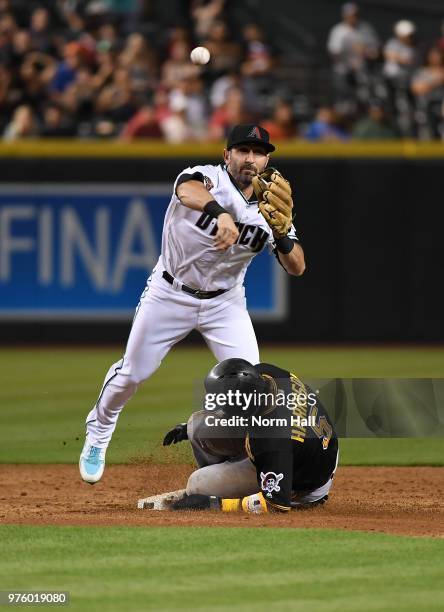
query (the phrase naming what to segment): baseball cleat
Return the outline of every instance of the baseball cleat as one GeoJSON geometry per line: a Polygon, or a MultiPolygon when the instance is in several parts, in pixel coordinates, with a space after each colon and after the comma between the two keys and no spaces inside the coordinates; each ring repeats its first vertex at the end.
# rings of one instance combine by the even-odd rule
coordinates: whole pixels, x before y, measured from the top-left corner
{"type": "Polygon", "coordinates": [[[88,483],[93,484],[99,481],[103,474],[105,466],[105,460],[106,448],[100,448],[92,445],[86,440],[80,457],[79,464],[80,474],[83,480],[88,483]]]}

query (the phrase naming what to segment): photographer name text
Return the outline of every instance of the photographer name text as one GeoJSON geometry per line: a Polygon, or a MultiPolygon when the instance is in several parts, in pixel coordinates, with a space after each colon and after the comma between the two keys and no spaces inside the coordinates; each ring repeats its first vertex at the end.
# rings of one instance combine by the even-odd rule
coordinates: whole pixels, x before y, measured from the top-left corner
{"type": "Polygon", "coordinates": [[[248,417],[236,415],[227,418],[219,417],[212,415],[207,415],[205,418],[205,425],[209,427],[247,427],[251,426],[266,427],[284,427],[288,426],[295,427],[316,427],[316,416],[308,416],[307,418],[291,415],[290,419],[284,418],[270,418],[259,415],[248,417]]]}

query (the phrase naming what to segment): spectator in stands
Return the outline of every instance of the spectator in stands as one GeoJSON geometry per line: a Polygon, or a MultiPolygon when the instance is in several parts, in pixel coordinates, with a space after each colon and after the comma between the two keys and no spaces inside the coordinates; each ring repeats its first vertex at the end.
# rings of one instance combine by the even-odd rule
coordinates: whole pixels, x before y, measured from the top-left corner
{"type": "Polygon", "coordinates": [[[412,81],[412,90],[416,97],[424,97],[432,95],[437,91],[441,94],[444,83],[444,57],[440,49],[434,47],[428,51],[428,52],[423,66],[415,72],[412,81]]]}
{"type": "Polygon", "coordinates": [[[257,77],[270,76],[275,64],[271,47],[265,41],[265,36],[263,31],[258,24],[250,23],[243,28],[243,35],[245,47],[245,60],[241,67],[241,71],[244,76],[251,77],[257,77]]]}
{"type": "Polygon", "coordinates": [[[144,104],[129,121],[124,127],[120,135],[123,140],[132,140],[137,138],[154,139],[162,139],[162,131],[156,116],[155,110],[151,104],[144,104]]]}
{"type": "Polygon", "coordinates": [[[309,126],[305,136],[309,141],[345,141],[349,139],[349,135],[341,125],[341,118],[334,108],[328,107],[323,107],[318,110],[314,121],[309,126]]]}
{"type": "Polygon", "coordinates": [[[369,105],[367,116],[358,121],[353,128],[352,135],[353,139],[368,140],[390,140],[399,138],[399,134],[389,119],[384,104],[378,100],[372,100],[369,105]]]}
{"type": "Polygon", "coordinates": [[[153,105],[155,113],[156,118],[160,126],[164,120],[171,115],[170,103],[168,91],[164,88],[160,86],[156,90],[153,97],[153,105]]]}
{"type": "Polygon", "coordinates": [[[63,93],[67,86],[71,84],[75,79],[77,71],[82,64],[81,47],[78,42],[69,42],[64,48],[64,59],[57,64],[51,86],[55,96],[63,93]]]}
{"type": "Polygon", "coordinates": [[[161,85],[169,89],[172,89],[178,86],[182,79],[189,78],[198,77],[201,72],[200,66],[192,64],[189,58],[190,48],[186,42],[182,41],[177,41],[171,49],[170,54],[170,59],[166,60],[162,66],[161,73],[161,85]]]}
{"type": "Polygon", "coordinates": [[[11,6],[11,0],[0,0],[0,17],[3,13],[8,12],[12,11],[11,6]]]}
{"type": "Polygon", "coordinates": [[[206,97],[204,93],[204,87],[202,79],[194,77],[182,79],[176,88],[170,92],[170,98],[171,102],[177,96],[184,99],[185,103],[185,117],[191,131],[193,140],[204,138],[206,134],[207,118],[207,106],[206,97]]]}
{"type": "Polygon", "coordinates": [[[18,29],[16,21],[12,13],[6,12],[0,15],[0,62],[4,63],[8,63],[10,58],[12,43],[14,36],[18,29]]]}
{"type": "Polygon", "coordinates": [[[417,56],[415,36],[416,29],[415,24],[407,20],[400,20],[394,26],[394,35],[386,44],[384,48],[384,60],[383,73],[387,89],[387,95],[396,118],[401,134],[406,137],[413,137],[415,132],[414,109],[413,97],[410,90],[410,81],[417,62],[417,56]]]}
{"type": "Polygon", "coordinates": [[[83,11],[80,10],[80,4],[79,0],[59,0],[57,3],[57,7],[60,19],[65,23],[66,27],[64,34],[66,38],[76,39],[78,35],[85,31],[85,21],[83,15],[83,11]]]}
{"type": "Polygon", "coordinates": [[[244,61],[241,65],[242,84],[245,95],[248,100],[248,106],[253,113],[260,115],[264,113],[268,105],[268,100],[270,93],[275,87],[275,67],[277,62],[271,47],[265,40],[265,34],[258,24],[250,23],[243,28],[244,48],[244,61]]]}
{"type": "Polygon", "coordinates": [[[242,84],[240,74],[235,70],[233,70],[216,79],[211,86],[209,93],[209,98],[210,104],[213,110],[220,107],[225,103],[228,91],[234,87],[238,87],[242,88],[242,84]]]}
{"type": "Polygon", "coordinates": [[[112,82],[101,90],[96,100],[95,105],[96,111],[100,120],[105,122],[101,126],[106,126],[106,130],[101,130],[100,136],[111,136],[121,131],[122,125],[133,116],[137,109],[134,99],[131,87],[131,80],[128,70],[119,67],[115,72],[112,82]]]}
{"type": "Polygon", "coordinates": [[[411,89],[415,97],[417,110],[416,114],[418,126],[419,135],[420,139],[436,138],[441,135],[441,128],[442,118],[441,113],[442,101],[444,97],[444,56],[442,51],[436,47],[432,47],[428,52],[423,66],[414,73],[411,85],[411,89]]]}
{"type": "Polygon", "coordinates": [[[74,82],[67,87],[58,99],[60,104],[75,118],[77,122],[83,122],[87,121],[93,116],[96,91],[94,85],[94,81],[92,73],[89,68],[82,66],[76,73],[74,82]]]}
{"type": "Polygon", "coordinates": [[[119,60],[120,65],[128,70],[131,82],[132,90],[137,94],[145,94],[154,90],[156,83],[157,66],[154,54],[144,37],[139,33],[133,33],[128,36],[125,47],[120,55],[119,60]]]}
{"type": "Polygon", "coordinates": [[[225,0],[193,0],[191,6],[191,15],[194,22],[194,32],[198,41],[202,42],[207,39],[212,25],[216,20],[221,18],[225,2],[225,0]]]}
{"type": "Polygon", "coordinates": [[[31,39],[30,34],[27,30],[18,30],[13,34],[12,44],[10,49],[10,53],[9,64],[13,66],[16,69],[20,67],[24,61],[26,57],[26,55],[32,52],[32,43],[31,39]]]}
{"type": "Polygon", "coordinates": [[[75,127],[70,117],[57,105],[49,103],[44,110],[42,125],[39,136],[43,137],[58,138],[71,137],[75,135],[75,127]]]}
{"type": "Polygon", "coordinates": [[[110,83],[117,65],[117,61],[118,57],[116,52],[112,49],[108,43],[101,43],[97,45],[96,62],[96,70],[93,77],[93,81],[96,92],[97,91],[101,90],[105,85],[110,83]]]}
{"type": "Polygon", "coordinates": [[[52,40],[53,36],[50,25],[50,16],[48,10],[43,7],[38,7],[32,12],[30,26],[30,36],[34,50],[44,53],[51,53],[53,50],[53,44],[52,40]]]}
{"type": "Polygon", "coordinates": [[[386,44],[384,48],[384,55],[385,61],[383,69],[383,74],[387,78],[394,88],[401,88],[406,89],[417,59],[416,54],[414,35],[416,30],[415,26],[411,21],[405,20],[401,20],[396,23],[394,27],[395,37],[390,39],[386,44]]]}
{"type": "Polygon", "coordinates": [[[31,107],[28,105],[22,105],[17,107],[13,114],[12,120],[7,126],[3,135],[4,140],[11,141],[19,139],[35,137],[38,133],[38,129],[37,122],[31,107]]]}
{"type": "Polygon", "coordinates": [[[118,29],[115,24],[108,22],[104,22],[99,28],[97,32],[97,45],[104,44],[109,48],[121,50],[121,41],[119,37],[118,29]]]}
{"type": "Polygon", "coordinates": [[[78,37],[77,41],[80,47],[80,55],[82,60],[82,64],[91,68],[95,67],[96,62],[97,50],[97,42],[94,36],[87,32],[82,32],[78,37]]]}
{"type": "Polygon", "coordinates": [[[269,132],[271,141],[279,141],[293,139],[297,137],[297,128],[292,103],[285,100],[278,100],[274,107],[272,116],[270,120],[261,121],[261,125],[269,132]]]}
{"type": "Polygon", "coordinates": [[[50,82],[52,81],[56,64],[55,60],[49,55],[33,51],[24,56],[24,60],[19,69],[18,82],[20,90],[20,101],[30,103],[37,107],[48,98],[48,90],[50,82]]]}
{"type": "Polygon", "coordinates": [[[191,49],[190,31],[186,27],[180,26],[176,26],[169,29],[168,34],[168,39],[165,51],[166,57],[164,57],[164,61],[172,58],[174,52],[174,48],[176,44],[180,44],[184,45],[189,49],[191,49]]]}
{"type": "Polygon", "coordinates": [[[327,48],[333,62],[333,76],[337,99],[343,99],[368,96],[370,64],[379,57],[379,40],[372,26],[360,20],[358,6],[351,1],[342,6],[342,22],[334,26],[329,34],[327,48]]]}
{"type": "Polygon", "coordinates": [[[206,68],[211,80],[215,79],[226,73],[236,69],[241,58],[241,50],[239,44],[232,40],[229,36],[229,31],[226,22],[222,20],[215,20],[209,28],[208,37],[204,42],[204,46],[208,48],[213,58],[206,68]]]}
{"type": "Polygon", "coordinates": [[[160,121],[161,130],[166,141],[174,144],[176,143],[189,142],[194,140],[194,135],[191,128],[188,123],[186,116],[187,102],[184,95],[177,94],[172,98],[170,106],[170,114],[160,121]]]}
{"type": "Polygon", "coordinates": [[[224,104],[213,112],[209,121],[209,139],[215,141],[220,141],[226,138],[231,128],[235,125],[249,123],[254,119],[246,109],[245,98],[242,89],[238,87],[234,87],[227,92],[226,100],[224,104]]]}
{"type": "Polygon", "coordinates": [[[11,43],[14,33],[18,30],[18,26],[15,18],[13,13],[8,11],[4,11],[0,16],[0,44],[2,45],[11,43]]]}

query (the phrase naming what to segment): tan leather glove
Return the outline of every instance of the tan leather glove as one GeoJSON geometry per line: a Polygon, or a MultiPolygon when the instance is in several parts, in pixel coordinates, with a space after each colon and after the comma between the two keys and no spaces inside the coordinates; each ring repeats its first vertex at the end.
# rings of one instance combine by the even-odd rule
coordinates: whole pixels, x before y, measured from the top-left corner
{"type": "Polygon", "coordinates": [[[270,167],[260,174],[253,177],[252,183],[255,194],[258,199],[258,204],[259,210],[272,230],[274,237],[278,239],[287,235],[292,225],[292,214],[293,204],[291,187],[288,181],[283,177],[281,173],[274,168],[270,167]]]}

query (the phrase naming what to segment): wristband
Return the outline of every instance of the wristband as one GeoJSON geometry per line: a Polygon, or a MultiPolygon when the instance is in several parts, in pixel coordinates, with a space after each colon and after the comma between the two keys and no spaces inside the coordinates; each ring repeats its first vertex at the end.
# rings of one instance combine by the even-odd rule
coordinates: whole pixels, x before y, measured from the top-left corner
{"type": "Polygon", "coordinates": [[[210,216],[214,218],[218,218],[218,216],[222,214],[228,212],[215,200],[213,200],[209,202],[204,206],[203,211],[210,216]]]}
{"type": "Polygon", "coordinates": [[[239,499],[228,499],[226,498],[221,500],[221,508],[223,512],[236,512],[240,510],[241,508],[241,500],[239,499]]]}
{"type": "Polygon", "coordinates": [[[275,240],[275,243],[277,251],[283,254],[289,254],[292,250],[294,246],[294,242],[287,236],[275,240]]]}

